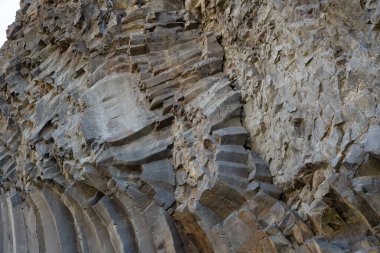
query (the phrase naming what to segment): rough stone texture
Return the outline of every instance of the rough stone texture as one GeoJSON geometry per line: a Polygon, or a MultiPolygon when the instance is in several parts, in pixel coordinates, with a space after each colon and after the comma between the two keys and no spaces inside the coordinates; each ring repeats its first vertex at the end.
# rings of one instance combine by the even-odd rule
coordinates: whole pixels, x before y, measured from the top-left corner
{"type": "Polygon", "coordinates": [[[293,252],[302,253],[355,252],[380,252],[380,107],[379,103],[380,1],[327,1],[161,0],[52,1],[46,0],[22,0],[16,22],[8,28],[8,40],[0,50],[0,190],[0,252],[222,252],[293,252]]]}
{"type": "Polygon", "coordinates": [[[339,169],[341,165],[356,167],[363,163],[361,159],[350,160],[348,154],[353,152],[357,158],[364,157],[371,147],[378,150],[374,143],[379,143],[377,134],[379,126],[379,83],[380,67],[379,62],[380,48],[379,39],[380,5],[379,1],[332,1],[328,0],[294,1],[275,0],[261,1],[227,0],[187,0],[186,5],[203,24],[205,30],[219,31],[218,35],[226,52],[225,72],[236,78],[245,102],[244,122],[251,135],[252,149],[261,154],[270,165],[272,175],[276,177],[276,181],[284,184],[291,183],[306,164],[310,165],[324,163],[328,166],[339,169]],[[364,146],[368,149],[359,150],[359,146],[364,146]],[[370,145],[367,136],[374,142],[370,145]]]}

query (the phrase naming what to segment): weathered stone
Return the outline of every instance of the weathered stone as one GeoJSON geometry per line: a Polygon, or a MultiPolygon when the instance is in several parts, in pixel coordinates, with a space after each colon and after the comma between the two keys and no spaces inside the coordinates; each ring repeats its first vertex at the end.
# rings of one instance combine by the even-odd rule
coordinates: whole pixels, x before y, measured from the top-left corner
{"type": "Polygon", "coordinates": [[[268,168],[264,161],[257,157],[256,155],[252,154],[251,158],[252,158],[254,164],[254,168],[251,172],[249,176],[249,180],[251,181],[252,180],[260,181],[270,183],[272,182],[272,177],[268,168]]]}
{"type": "Polygon", "coordinates": [[[0,252],[206,252],[267,253],[378,252],[380,245],[380,183],[379,28],[380,6],[378,1],[320,1],[156,0],[54,1],[22,0],[14,23],[7,29],[8,40],[0,51],[0,252]]]}
{"type": "Polygon", "coordinates": [[[219,161],[229,161],[237,163],[247,163],[248,156],[248,152],[241,146],[235,145],[220,145],[217,147],[216,160],[219,161]]]}
{"type": "Polygon", "coordinates": [[[224,145],[244,145],[246,140],[248,136],[248,133],[246,129],[242,127],[238,127],[240,128],[226,128],[217,130],[213,132],[213,137],[214,135],[219,144],[224,145]]]}
{"type": "Polygon", "coordinates": [[[372,125],[369,129],[367,135],[366,140],[365,138],[364,149],[365,151],[377,156],[380,156],[380,126],[378,125],[372,125]]]}

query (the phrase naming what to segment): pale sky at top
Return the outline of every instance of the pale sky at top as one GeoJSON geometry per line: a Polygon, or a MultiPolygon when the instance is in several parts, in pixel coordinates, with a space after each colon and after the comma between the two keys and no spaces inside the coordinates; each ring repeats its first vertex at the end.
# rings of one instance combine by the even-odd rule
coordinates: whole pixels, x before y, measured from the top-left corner
{"type": "Polygon", "coordinates": [[[19,8],[19,0],[0,0],[0,48],[6,40],[6,30],[9,25],[12,24],[15,19],[16,12],[19,8]]]}

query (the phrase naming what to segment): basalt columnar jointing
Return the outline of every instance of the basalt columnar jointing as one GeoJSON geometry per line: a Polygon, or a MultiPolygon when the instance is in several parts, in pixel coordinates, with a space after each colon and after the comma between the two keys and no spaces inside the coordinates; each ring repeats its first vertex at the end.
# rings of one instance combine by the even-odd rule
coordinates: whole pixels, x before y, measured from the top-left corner
{"type": "Polygon", "coordinates": [[[333,253],[348,252],[365,253],[380,252],[380,108],[379,103],[380,1],[300,0],[185,0],[106,0],[21,0],[16,20],[7,30],[8,40],[0,50],[0,176],[0,252],[81,252],[142,252],[265,252],[333,253]]]}

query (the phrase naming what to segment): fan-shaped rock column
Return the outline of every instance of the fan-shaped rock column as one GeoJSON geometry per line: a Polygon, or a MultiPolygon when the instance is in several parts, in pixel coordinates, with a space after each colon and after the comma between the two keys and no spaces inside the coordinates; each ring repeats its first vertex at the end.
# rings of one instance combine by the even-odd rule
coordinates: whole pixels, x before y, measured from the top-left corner
{"type": "MultiPolygon", "coordinates": [[[[293,186],[278,185],[268,164],[251,150],[252,131],[244,125],[244,101],[236,77],[225,71],[225,51],[220,42],[220,34],[208,30],[196,14],[222,8],[224,1],[185,1],[130,1],[113,0],[99,1],[33,1],[23,1],[15,23],[8,29],[8,40],[0,51],[0,108],[0,190],[0,248],[2,252],[78,252],[83,253],[162,252],[372,252],[379,244],[378,182],[364,177],[374,172],[378,155],[376,143],[369,136],[365,148],[371,156],[367,165],[372,168],[360,178],[353,178],[339,172],[322,175],[310,175],[311,167],[301,170],[293,186]],[[294,204],[291,197],[299,194],[300,201],[294,204]],[[299,213],[298,204],[306,211],[299,213]],[[312,188],[305,188],[312,181],[312,188]]],[[[373,139],[377,138],[376,130],[370,129],[373,139]]]]}

